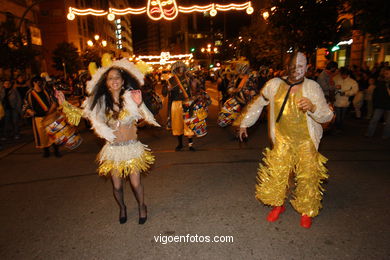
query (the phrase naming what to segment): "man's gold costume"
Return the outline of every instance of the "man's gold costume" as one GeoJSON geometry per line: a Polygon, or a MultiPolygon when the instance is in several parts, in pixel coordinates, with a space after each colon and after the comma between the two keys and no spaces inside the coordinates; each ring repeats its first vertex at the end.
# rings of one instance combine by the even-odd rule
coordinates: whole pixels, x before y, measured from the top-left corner
{"type": "MultiPolygon", "coordinates": [[[[313,217],[317,215],[321,206],[322,193],[323,189],[321,186],[322,181],[328,177],[327,170],[323,164],[328,160],[318,153],[309,135],[305,113],[299,109],[296,103],[298,99],[302,97],[302,88],[299,92],[291,93],[284,109],[283,116],[279,122],[275,124],[275,142],[272,150],[267,148],[264,153],[264,165],[260,165],[258,173],[258,179],[259,183],[256,187],[256,198],[266,204],[274,206],[279,206],[283,205],[287,194],[290,174],[294,171],[296,188],[291,202],[294,208],[300,213],[313,217]]],[[[287,91],[286,85],[283,81],[278,89],[274,98],[275,109],[274,110],[274,119],[278,115],[287,91]]]]}

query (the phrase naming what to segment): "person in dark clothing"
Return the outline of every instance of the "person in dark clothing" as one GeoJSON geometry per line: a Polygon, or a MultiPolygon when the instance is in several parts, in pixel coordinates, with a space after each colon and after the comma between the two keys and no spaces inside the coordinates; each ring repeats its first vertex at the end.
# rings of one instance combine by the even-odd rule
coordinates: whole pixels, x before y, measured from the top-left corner
{"type": "Polygon", "coordinates": [[[384,71],[384,79],[377,82],[376,87],[373,93],[373,100],[374,112],[373,116],[370,121],[366,136],[373,137],[378,123],[383,116],[385,116],[385,126],[383,130],[382,138],[387,139],[390,137],[390,67],[386,67],[384,71]]]}
{"type": "Polygon", "coordinates": [[[183,148],[183,135],[188,138],[188,147],[190,151],[195,151],[193,145],[193,141],[194,133],[184,122],[183,117],[185,104],[188,103],[191,97],[191,83],[186,73],[187,67],[183,62],[179,61],[172,65],[172,72],[173,76],[168,80],[168,88],[170,92],[169,96],[171,101],[170,110],[172,134],[178,138],[178,144],[175,149],[177,151],[181,151],[183,148]]]}
{"type": "Polygon", "coordinates": [[[270,79],[268,75],[269,73],[269,71],[267,67],[263,66],[261,66],[259,70],[258,84],[258,87],[259,91],[263,88],[266,82],[270,79]]]}
{"type": "Polygon", "coordinates": [[[26,81],[23,75],[18,75],[16,79],[15,86],[15,87],[19,93],[21,100],[25,100],[24,99],[26,95],[26,94],[30,88],[29,88],[27,80],[26,81]]]}
{"type": "Polygon", "coordinates": [[[31,84],[33,88],[27,93],[24,101],[23,110],[25,117],[32,117],[33,128],[35,144],[37,148],[43,149],[43,157],[50,157],[50,152],[49,148],[53,145],[55,157],[61,157],[59,150],[59,146],[54,144],[52,140],[50,140],[44,128],[44,118],[48,115],[55,112],[57,108],[57,104],[54,100],[52,96],[43,88],[44,82],[42,78],[38,76],[31,79],[31,84]]]}
{"type": "Polygon", "coordinates": [[[327,65],[325,69],[320,73],[316,81],[321,87],[324,93],[325,97],[328,102],[334,102],[335,96],[335,83],[333,80],[333,78],[338,68],[338,64],[336,62],[332,61],[327,64],[327,65]]]}
{"type": "Polygon", "coordinates": [[[220,102],[222,106],[228,98],[227,87],[228,89],[229,81],[227,77],[227,72],[224,70],[223,72],[221,68],[221,70],[218,75],[219,76],[217,81],[217,85],[218,91],[220,91],[222,96],[220,102]]]}
{"type": "Polygon", "coordinates": [[[15,140],[20,139],[20,134],[19,123],[21,112],[21,99],[19,93],[13,85],[11,81],[7,80],[3,82],[3,86],[0,90],[0,97],[4,110],[4,117],[2,121],[1,127],[2,139],[5,140],[10,134],[10,130],[13,135],[15,140]]]}

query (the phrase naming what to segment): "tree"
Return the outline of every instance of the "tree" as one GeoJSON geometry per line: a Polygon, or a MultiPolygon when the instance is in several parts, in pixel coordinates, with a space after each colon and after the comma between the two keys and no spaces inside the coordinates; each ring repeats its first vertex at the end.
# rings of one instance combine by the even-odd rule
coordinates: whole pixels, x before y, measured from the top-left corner
{"type": "Polygon", "coordinates": [[[100,50],[96,48],[87,48],[85,52],[81,54],[81,59],[84,67],[87,68],[90,62],[95,62],[97,65],[97,67],[101,67],[101,59],[100,50]]]}
{"type": "Polygon", "coordinates": [[[7,12],[5,21],[0,23],[0,67],[4,69],[11,69],[11,76],[13,76],[13,70],[18,69],[24,70],[28,67],[33,65],[35,58],[39,53],[33,49],[31,44],[29,44],[28,40],[26,35],[21,34],[16,26],[14,14],[8,13],[7,12]]]}
{"type": "Polygon", "coordinates": [[[67,73],[71,74],[76,73],[82,68],[81,64],[81,60],[79,55],[77,49],[72,43],[63,42],[58,44],[57,45],[57,46],[53,53],[52,59],[54,63],[53,66],[56,70],[60,71],[64,71],[64,65],[65,67],[66,73],[67,73]]]}
{"type": "Polygon", "coordinates": [[[354,15],[354,27],[364,32],[372,35],[375,37],[379,37],[390,36],[390,21],[389,17],[390,9],[390,2],[381,0],[348,0],[349,7],[350,7],[348,11],[354,15]]]}
{"type": "Polygon", "coordinates": [[[243,30],[244,38],[251,38],[252,40],[249,46],[250,51],[246,55],[253,66],[266,65],[270,65],[275,68],[282,68],[286,56],[290,51],[298,49],[304,52],[308,55],[309,60],[315,57],[315,52],[316,48],[327,47],[338,41],[339,34],[338,30],[340,27],[338,20],[339,11],[345,8],[340,4],[341,0],[272,0],[268,8],[264,9],[270,14],[266,21],[258,19],[250,27],[243,30]]]}
{"type": "Polygon", "coordinates": [[[287,44],[286,48],[289,49],[290,47],[297,48],[309,54],[314,52],[317,47],[325,47],[331,42],[336,42],[335,38],[338,26],[338,18],[339,10],[343,8],[340,0],[271,0],[271,6],[274,7],[272,12],[270,9],[269,22],[273,29],[276,29],[280,31],[282,37],[286,39],[287,44]]]}
{"type": "Polygon", "coordinates": [[[288,46],[286,38],[282,37],[280,30],[276,29],[265,29],[261,27],[257,22],[248,28],[243,30],[243,42],[249,42],[246,44],[247,50],[243,52],[247,58],[252,66],[257,68],[261,65],[265,65],[275,67],[280,67],[283,63],[284,58],[286,51],[286,46],[288,46]]]}

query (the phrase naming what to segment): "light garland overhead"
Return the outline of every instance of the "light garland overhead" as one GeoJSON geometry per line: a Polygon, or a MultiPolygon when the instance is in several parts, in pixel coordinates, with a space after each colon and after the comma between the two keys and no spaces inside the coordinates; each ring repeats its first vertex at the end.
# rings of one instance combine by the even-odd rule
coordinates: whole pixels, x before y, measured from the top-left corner
{"type": "Polygon", "coordinates": [[[177,17],[179,13],[208,12],[209,12],[211,16],[215,16],[218,11],[224,12],[232,10],[236,10],[240,11],[245,10],[247,14],[251,15],[254,11],[252,6],[251,1],[241,4],[236,4],[232,3],[224,5],[212,3],[208,5],[202,6],[195,5],[186,7],[177,5],[176,0],[148,0],[147,6],[140,8],[131,8],[121,9],[109,8],[108,12],[107,10],[83,9],[78,9],[73,7],[69,7],[69,11],[66,17],[70,20],[74,20],[77,15],[81,16],[90,15],[99,16],[103,16],[107,15],[108,20],[112,21],[115,19],[115,15],[129,15],[127,14],[137,15],[147,13],[148,17],[153,20],[157,21],[161,19],[169,20],[173,20],[177,17]]]}
{"type": "Polygon", "coordinates": [[[136,61],[141,60],[145,61],[145,63],[153,65],[159,64],[160,65],[172,64],[178,60],[183,60],[183,58],[188,66],[189,61],[193,58],[193,54],[187,54],[171,55],[170,52],[161,52],[161,54],[159,55],[143,55],[137,56],[139,57],[133,56],[129,61],[138,60],[136,61]],[[152,61],[154,60],[159,60],[157,61],[152,61]]]}

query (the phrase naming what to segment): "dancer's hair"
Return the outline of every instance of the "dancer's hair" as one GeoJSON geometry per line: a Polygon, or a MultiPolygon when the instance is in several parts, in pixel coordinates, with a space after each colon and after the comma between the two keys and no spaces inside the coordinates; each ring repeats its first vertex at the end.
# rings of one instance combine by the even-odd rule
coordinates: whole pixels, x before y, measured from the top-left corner
{"type": "Polygon", "coordinates": [[[95,93],[91,93],[93,100],[90,109],[93,110],[97,103],[105,102],[105,112],[108,113],[113,110],[113,116],[116,120],[118,116],[123,107],[123,95],[126,90],[131,90],[140,89],[140,83],[127,71],[119,67],[113,66],[106,71],[99,80],[97,84],[95,93]],[[117,70],[120,74],[124,82],[124,84],[120,92],[119,111],[114,111],[114,100],[110,91],[106,84],[108,73],[113,70],[117,70]]]}

